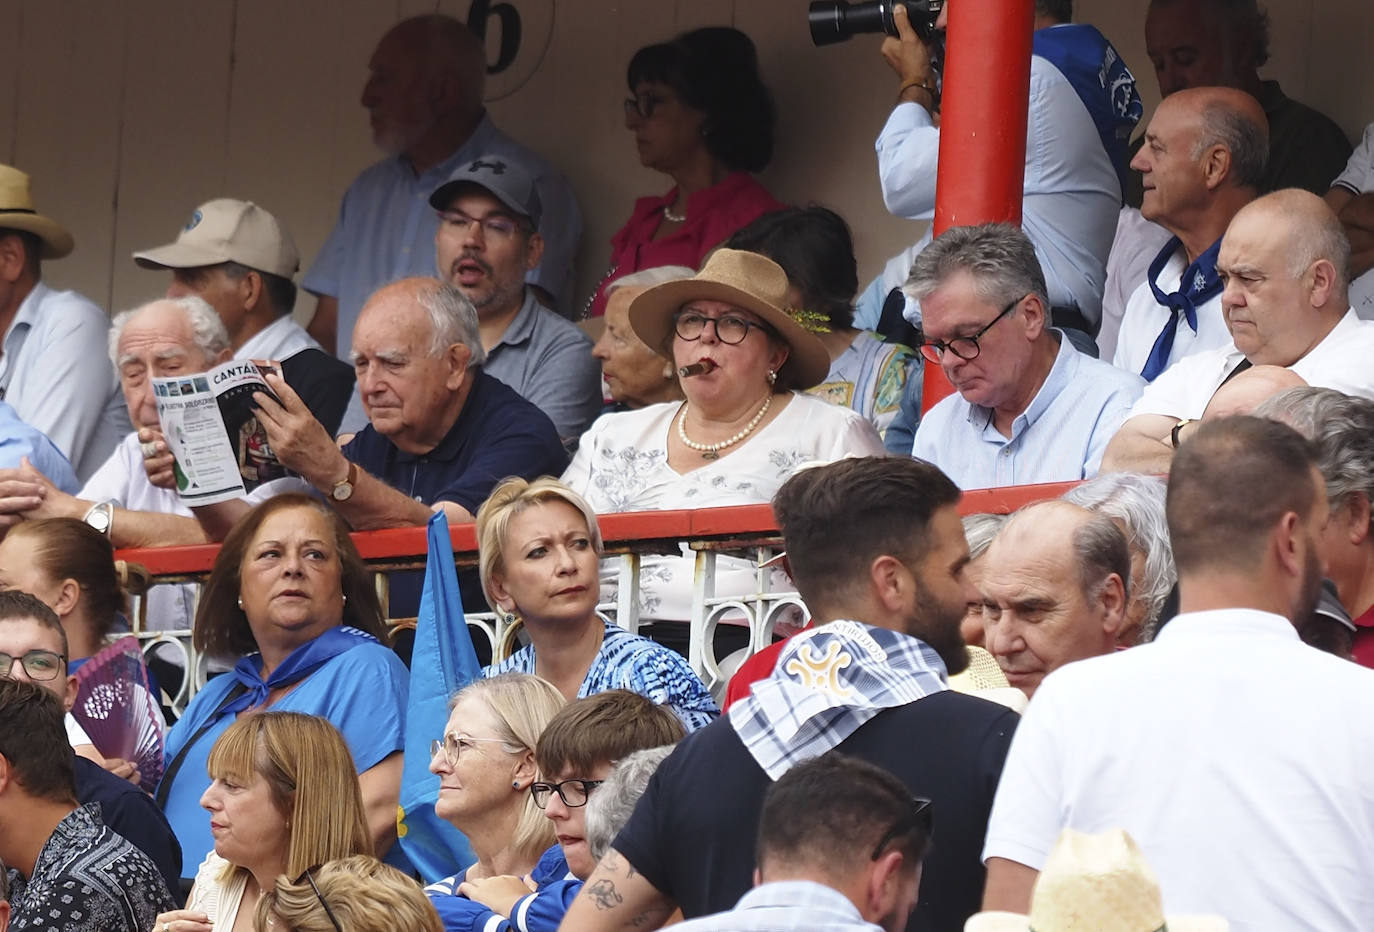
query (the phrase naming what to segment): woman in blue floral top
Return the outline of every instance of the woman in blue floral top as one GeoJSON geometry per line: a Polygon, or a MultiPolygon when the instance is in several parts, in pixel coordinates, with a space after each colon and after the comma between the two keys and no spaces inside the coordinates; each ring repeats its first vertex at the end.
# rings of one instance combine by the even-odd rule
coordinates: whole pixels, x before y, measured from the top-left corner
{"type": "Polygon", "coordinates": [[[719,715],[716,704],[681,654],[604,621],[594,611],[599,597],[598,569],[603,543],[594,511],[581,497],[556,480],[545,477],[531,483],[514,477],[500,484],[477,513],[481,581],[489,602],[498,613],[521,618],[532,643],[502,662],[484,669],[486,677],[512,672],[532,673],[554,684],[569,701],[615,688],[631,690],[673,710],[690,730],[701,727],[719,715]]]}

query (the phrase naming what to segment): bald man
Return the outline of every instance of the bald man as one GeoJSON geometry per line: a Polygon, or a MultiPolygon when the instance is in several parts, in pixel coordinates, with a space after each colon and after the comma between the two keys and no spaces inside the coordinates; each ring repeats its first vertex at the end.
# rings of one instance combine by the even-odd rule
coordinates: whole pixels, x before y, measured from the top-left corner
{"type": "Polygon", "coordinates": [[[1203,420],[1242,414],[1250,414],[1265,401],[1289,389],[1307,386],[1307,382],[1293,370],[1274,365],[1258,365],[1246,370],[1229,381],[1215,392],[1203,413],[1203,420]]]}
{"type": "Polygon", "coordinates": [[[1009,684],[1031,697],[1047,673],[1073,661],[1111,652],[1125,623],[1130,582],[1130,555],[1125,537],[1112,519],[1060,500],[1031,505],[1012,515],[985,554],[980,587],[983,598],[985,644],[1007,676],[1009,684]]]}
{"type": "Polygon", "coordinates": [[[1150,381],[1186,355],[1226,345],[1230,339],[1221,310],[1221,284],[1215,267],[1223,233],[1237,212],[1256,197],[1265,162],[1268,140],[1267,120],[1257,101],[1245,92],[1229,88],[1215,87],[1181,90],[1160,103],[1145,133],[1145,143],[1130,164],[1144,175],[1143,217],[1164,227],[1172,235],[1148,267],[1146,278],[1128,299],[1114,355],[1113,363],[1150,381]]]}
{"type": "MultiPolygon", "coordinates": [[[[525,276],[546,304],[564,310],[570,304],[573,266],[581,231],[581,216],[567,179],[538,155],[498,130],[483,107],[486,55],[482,41],[458,20],[435,13],[403,20],[383,36],[372,56],[360,103],[368,110],[375,145],[387,156],[360,174],[344,195],[336,225],[301,285],[320,298],[308,330],[326,349],[347,360],[353,328],[365,301],[381,285],[408,276],[432,276],[437,265],[434,242],[439,220],[427,197],[456,171],[484,155],[495,155],[520,166],[532,180],[542,208],[541,231],[545,245],[541,260],[525,276]]],[[[344,429],[354,430],[364,425],[360,406],[354,403],[345,418],[344,429]]]]}
{"type": "Polygon", "coordinates": [[[1286,189],[1257,199],[1237,213],[1223,238],[1216,265],[1223,285],[1222,310],[1233,342],[1223,347],[1188,356],[1149,385],[1109,445],[1103,458],[1103,471],[1167,472],[1176,447],[1194,428],[1218,388],[1252,366],[1271,365],[1289,368],[1311,385],[1332,388],[1357,396],[1374,398],[1374,322],[1361,321],[1349,307],[1347,292],[1350,247],[1339,220],[1320,197],[1299,189],[1286,189]]]}

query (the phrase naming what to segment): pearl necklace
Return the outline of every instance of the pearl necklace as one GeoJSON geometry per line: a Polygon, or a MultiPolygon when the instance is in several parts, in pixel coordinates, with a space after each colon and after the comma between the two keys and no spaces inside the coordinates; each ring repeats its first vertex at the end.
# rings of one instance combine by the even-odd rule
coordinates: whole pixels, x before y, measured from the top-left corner
{"type": "Polygon", "coordinates": [[[667,204],[662,207],[664,217],[669,221],[675,223],[680,223],[685,222],[686,218],[685,213],[681,215],[675,214],[667,204]]]}
{"type": "Polygon", "coordinates": [[[772,398],[771,393],[756,414],[744,428],[728,439],[714,444],[703,444],[692,441],[686,433],[685,426],[688,404],[684,402],[677,424],[678,436],[685,446],[700,453],[703,459],[714,460],[719,459],[719,451],[738,443],[752,433],[769,410],[772,398]]]}

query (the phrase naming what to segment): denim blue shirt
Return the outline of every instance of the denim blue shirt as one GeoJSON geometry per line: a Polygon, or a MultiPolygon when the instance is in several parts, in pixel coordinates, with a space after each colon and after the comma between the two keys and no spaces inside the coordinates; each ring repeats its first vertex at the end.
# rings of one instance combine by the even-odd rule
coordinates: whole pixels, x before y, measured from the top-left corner
{"type": "Polygon", "coordinates": [[[19,468],[22,458],[27,457],[32,465],[64,492],[75,494],[80,487],[71,465],[67,459],[46,435],[22,421],[13,406],[0,400],[0,468],[19,468]]]}
{"type": "Polygon", "coordinates": [[[357,177],[343,197],[337,223],[301,284],[307,291],[338,298],[337,347],[325,347],[346,359],[350,350],[354,324],[365,301],[378,287],[400,278],[436,275],[435,235],[438,225],[436,212],[428,198],[459,167],[478,156],[494,154],[516,161],[533,178],[543,211],[538,227],[546,245],[540,265],[529,273],[526,280],[547,290],[563,308],[571,302],[573,264],[582,228],[580,212],[567,179],[535,153],[501,133],[486,115],[466,142],[451,156],[417,176],[405,159],[395,156],[374,164],[357,177]]]}
{"type": "Polygon", "coordinates": [[[1106,446],[1146,384],[1139,376],[1081,353],[1060,334],[1058,354],[1047,377],[1025,411],[1013,420],[1010,438],[1003,436],[993,424],[993,410],[968,402],[957,393],[948,396],[927,412],[916,432],[912,455],[936,464],[961,488],[968,489],[1083,479],[1096,475],[1106,446]]]}

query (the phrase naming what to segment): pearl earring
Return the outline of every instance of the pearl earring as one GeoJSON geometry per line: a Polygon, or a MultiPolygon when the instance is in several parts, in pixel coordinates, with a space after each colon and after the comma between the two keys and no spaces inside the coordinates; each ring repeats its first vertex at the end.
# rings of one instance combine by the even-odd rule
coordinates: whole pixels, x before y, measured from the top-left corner
{"type": "Polygon", "coordinates": [[[342,600],[344,605],[346,605],[348,600],[347,599],[347,595],[343,593],[342,600]]]}
{"type": "Polygon", "coordinates": [[[237,606],[239,610],[243,610],[243,601],[241,595],[237,599],[237,606]]]}
{"type": "Polygon", "coordinates": [[[776,371],[770,369],[767,373],[767,379],[770,385],[776,384],[777,379],[777,375],[776,371]]]}

